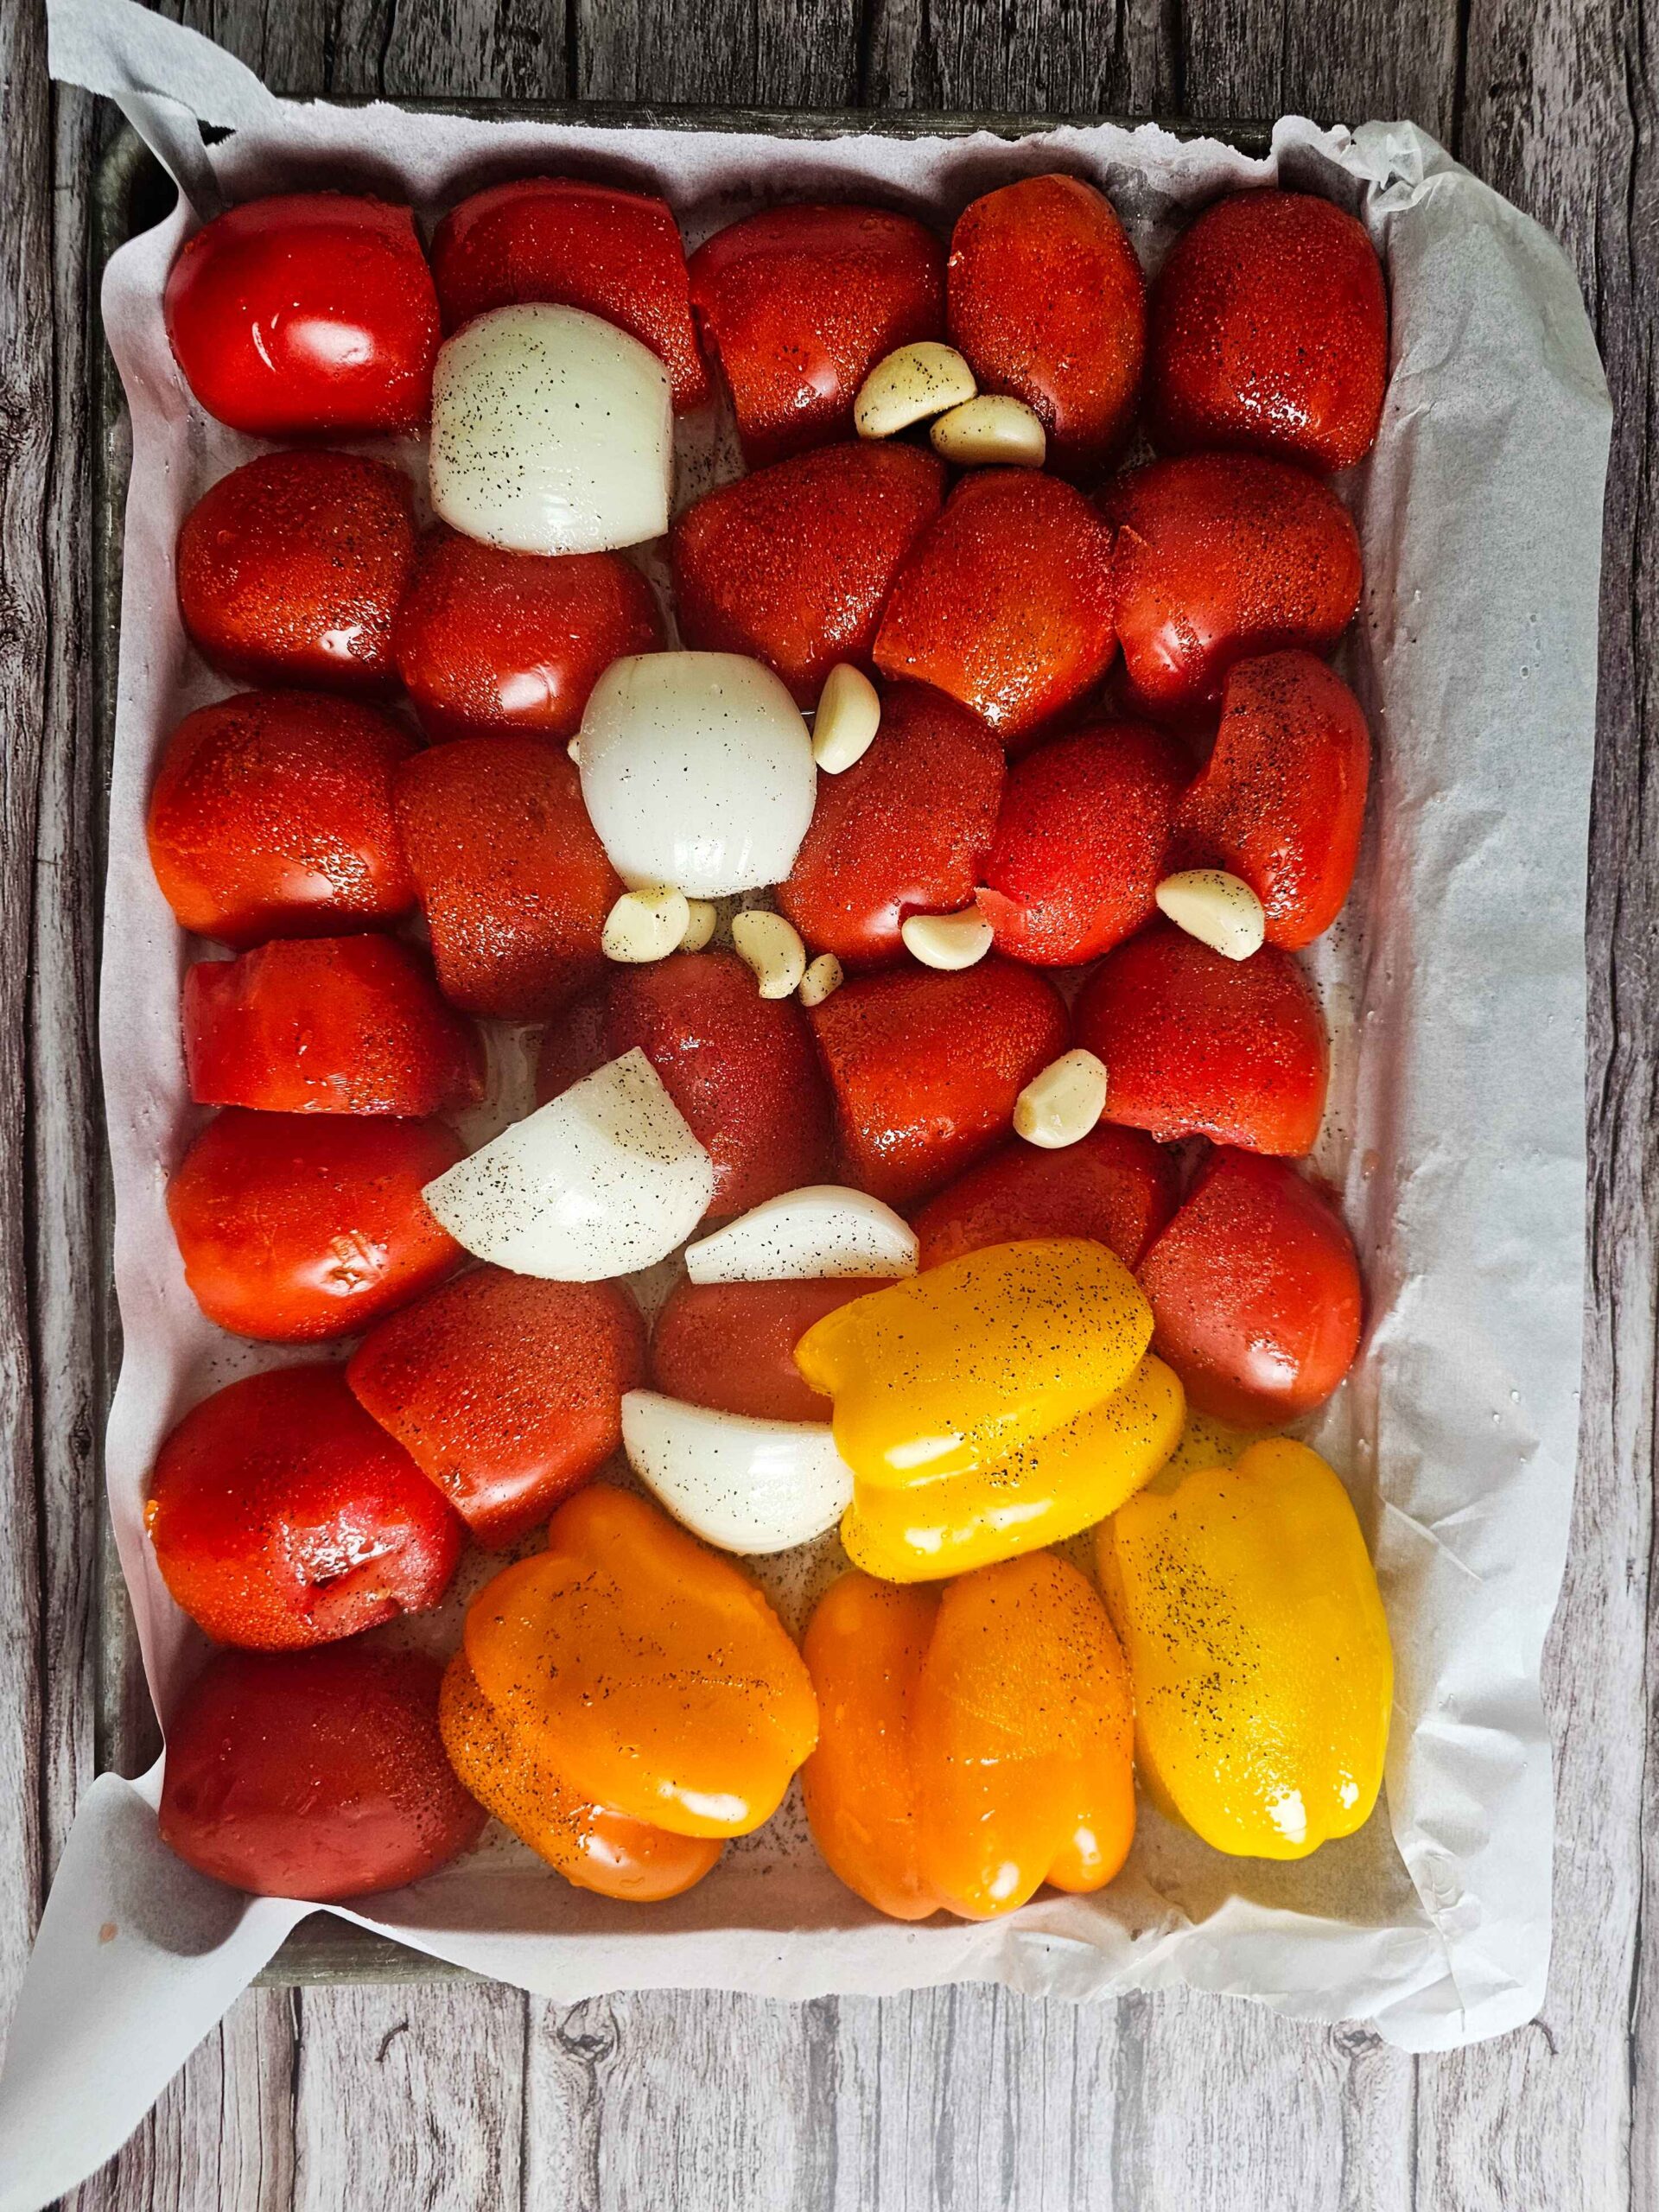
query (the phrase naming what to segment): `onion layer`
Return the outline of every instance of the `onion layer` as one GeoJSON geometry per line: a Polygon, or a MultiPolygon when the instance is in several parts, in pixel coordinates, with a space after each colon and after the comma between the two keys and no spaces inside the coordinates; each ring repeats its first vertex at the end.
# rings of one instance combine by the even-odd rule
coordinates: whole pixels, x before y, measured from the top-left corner
{"type": "Polygon", "coordinates": [[[737,1416],[645,1391],[632,1391],[621,1400],[624,1448],[633,1470],[666,1510],[704,1541],[721,1549],[750,1555],[779,1552],[811,1540],[835,1525],[853,1499],[852,1474],[836,1453],[830,1427],[737,1416]]]}

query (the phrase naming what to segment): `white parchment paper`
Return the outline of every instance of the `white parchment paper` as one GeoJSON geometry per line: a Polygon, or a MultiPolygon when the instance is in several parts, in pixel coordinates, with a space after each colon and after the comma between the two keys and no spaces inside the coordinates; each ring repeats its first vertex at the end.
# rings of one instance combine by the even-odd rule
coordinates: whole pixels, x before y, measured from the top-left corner
{"type": "MultiPolygon", "coordinates": [[[[867,1910],[817,1861],[790,1808],[688,1897],[645,1910],[582,1896],[514,1847],[500,1845],[348,1916],[441,1957],[561,2000],[632,1987],[717,1986],[789,1998],[982,1978],[1060,1998],[1187,1984],[1313,2018],[1363,2018],[1403,2049],[1445,2049],[1524,2022],[1541,2002],[1548,1955],[1552,1799],[1539,1656],[1563,1569],[1577,1424],[1583,1235],[1583,909],[1607,395],[1574,280],[1554,242],[1408,124],[1332,131],[1281,120],[1267,161],[1146,128],[1060,129],[1033,138],[788,137],[511,124],[275,101],[238,62],[127,0],[58,0],[52,11],[53,72],[117,97],[203,206],[305,185],[346,185],[412,200],[424,217],[499,176],[564,168],[664,192],[693,241],[747,206],[784,198],[874,196],[948,226],[969,198],[1008,177],[1061,166],[1109,192],[1152,269],[1185,217],[1223,190],[1274,178],[1335,198],[1364,220],[1389,270],[1393,377],[1375,456],[1344,485],[1362,530],[1368,582],[1346,665],[1373,718],[1377,765],[1368,841],[1349,918],[1314,963],[1337,1045],[1332,1113],[1319,1160],[1342,1180],[1369,1287],[1369,1339],[1355,1376],[1318,1433],[1352,1486],[1373,1539],[1399,1665],[1386,1804],[1363,1833],[1294,1866],[1224,1859],[1146,1811],[1126,1873],[1100,1897],[1046,1896],[996,1924],[899,1926],[867,1910]],[[208,153],[194,119],[235,127],[208,153]]],[[[200,1650],[155,1573],[139,1520],[144,1481],[159,1438],[206,1389],[273,1356],[220,1337],[188,1298],[162,1207],[166,1176],[196,1126],[180,1065],[176,991],[188,951],[149,874],[141,826],[156,758],[181,712],[225,690],[188,652],[174,602],[173,547],[180,518],[208,483],[257,448],[202,417],[171,362],[159,308],[166,270],[194,219],[184,207],[111,263],[103,309],[134,422],[103,978],[103,1056],[118,1205],[116,1266],[127,1350],[108,1436],[109,1500],[154,1693],[164,1717],[200,1650]]],[[[0,2078],[0,2209],[34,2206],[72,2184],[119,2145],[171,2073],[309,1907],[238,1897],[183,1868],[155,1839],[157,1777],[99,1780],[81,1808],[42,1925],[0,2078]]],[[[721,462],[707,424],[686,434],[681,492],[721,462]]],[[[772,1578],[781,1605],[797,1618],[812,1562],[772,1578]]]]}

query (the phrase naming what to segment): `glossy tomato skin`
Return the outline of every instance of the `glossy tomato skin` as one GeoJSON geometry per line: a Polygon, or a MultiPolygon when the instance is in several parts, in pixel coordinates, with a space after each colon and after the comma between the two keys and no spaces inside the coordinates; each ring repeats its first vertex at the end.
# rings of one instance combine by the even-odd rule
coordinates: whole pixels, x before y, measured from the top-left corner
{"type": "Polygon", "coordinates": [[[1019,749],[1043,723],[1077,698],[1103,677],[1115,652],[1111,532],[1082,495],[1056,479],[1028,469],[982,469],[958,483],[939,518],[925,532],[899,570],[877,635],[874,659],[885,676],[932,684],[982,717],[1010,750],[1019,749]]]}
{"type": "Polygon", "coordinates": [[[385,698],[397,689],[391,648],[393,618],[414,572],[415,534],[411,486],[401,469],[328,450],[301,450],[263,455],[218,480],[188,514],[177,541],[177,587],[184,626],[202,656],[219,671],[248,683],[336,689],[360,696],[385,698]]]}
{"type": "Polygon", "coordinates": [[[357,1114],[419,1117],[479,1101],[483,1093],[486,1059],[478,1032],[441,999],[426,955],[402,940],[372,934],[335,938],[276,940],[228,962],[198,962],[187,971],[181,996],[184,1047],[192,1097],[199,1103],[289,1113],[357,1114]]]}
{"type": "Polygon", "coordinates": [[[336,1365],[305,1364],[247,1376],[222,1389],[189,1411],[164,1441],[151,1475],[145,1517],[162,1574],[177,1602],[215,1642],[259,1649],[302,1649],[355,1634],[441,1602],[461,1554],[461,1524],[412,1459],[363,1413],[336,1365]]]}
{"type": "Polygon", "coordinates": [[[620,1283],[564,1283],[536,1280],[486,1266],[461,1274],[374,1326],[350,1361],[346,1377],[361,1406],[403,1447],[485,1546],[508,1546],[545,1521],[559,1501],[592,1476],[620,1446],[620,1397],[643,1378],[645,1329],[632,1297],[620,1283]]]}
{"type": "Polygon", "coordinates": [[[1003,1146],[970,1167],[913,1215],[923,1268],[935,1267],[983,1247],[1019,1240],[1071,1236],[1091,1237],[1108,1245],[1132,1269],[1138,1268],[1147,1248],[1174,1212],[1179,1181],[1174,1156],[1139,1130],[1102,1123],[1075,1144],[1050,1151],[1018,1141],[1003,1146]]]}
{"type": "Polygon", "coordinates": [[[1117,626],[1130,693],[1145,712],[1179,718],[1211,710],[1219,702],[1227,671],[1241,658],[1291,645],[1321,650],[1336,644],[1357,607],[1363,570],[1357,531],[1344,505],[1322,480],[1288,463],[1244,454],[1204,454],[1153,462],[1117,480],[1101,496],[1103,510],[1119,530],[1114,553],[1117,626]]]}
{"type": "Polygon", "coordinates": [[[1263,903],[1268,942],[1292,950],[1309,944],[1334,921],[1347,896],[1359,853],[1370,772],[1370,737],[1357,699],[1334,671],[1310,653],[1287,651],[1239,663],[1227,677],[1220,730],[1208,765],[1187,791],[1176,812],[1172,866],[1224,868],[1248,882],[1263,903]]]}
{"type": "Polygon", "coordinates": [[[197,1871],[251,1893],[328,1902],[396,1887],[426,1876],[477,1842],[486,1816],[451,1771],[436,1722],[442,1667],[428,1655],[351,1642],[299,1654],[214,1653],[169,1719],[159,1823],[162,1840],[197,1871]]]}
{"type": "Polygon", "coordinates": [[[400,605],[391,634],[397,668],[429,737],[441,741],[512,731],[564,742],[575,734],[592,688],[615,658],[655,650],[664,641],[662,619],[651,588],[639,569],[614,552],[549,556],[493,548],[439,524],[423,536],[410,590],[400,605]]]}
{"type": "Polygon", "coordinates": [[[1127,435],[1137,403],[1146,340],[1145,282],[1135,251],[1111,203],[1093,187],[1072,176],[1048,174],[1003,186],[972,203],[958,219],[952,236],[948,276],[948,313],[950,338],[968,359],[982,390],[1011,392],[1035,409],[1048,432],[1048,464],[1070,478],[1093,478],[1109,463],[1127,435]]]}
{"type": "Polygon", "coordinates": [[[814,815],[789,877],[778,889],[778,904],[814,952],[830,951],[849,969],[875,967],[904,957],[900,925],[912,912],[950,912],[970,905],[991,845],[1005,779],[1002,749],[986,725],[944,695],[918,685],[899,685],[887,692],[877,735],[860,761],[837,775],[820,777],[814,815]]]}
{"type": "Polygon", "coordinates": [[[544,1103],[599,1066],[636,1047],[644,1051],[680,1111],[713,1159],[715,1182],[709,1217],[734,1216],[785,1191],[826,1180],[832,1154],[830,1103],[803,1010],[794,1000],[762,1000],[750,970],[733,952],[715,950],[672,955],[646,966],[613,968],[597,993],[549,1027],[537,1068],[537,1097],[544,1103]]]}
{"type": "Polygon", "coordinates": [[[1201,1411],[1246,1428],[1281,1426],[1313,1410],[1333,1393],[1354,1359],[1363,1324],[1363,1291],[1353,1243],[1339,1215],[1318,1189],[1284,1161],[1219,1147],[1208,1157],[1179,1211],[1148,1254],[1140,1278],[1155,1313],[1154,1349],[1179,1373],[1192,1403],[1201,1411]]]}
{"type": "Polygon", "coordinates": [[[217,1116],[191,1145],[168,1185],[168,1208],[190,1287],[207,1318],[234,1334],[269,1342],[319,1342],[353,1333],[451,1273],[463,1254],[423,1205],[421,1189],[460,1159],[462,1147],[442,1122],[250,1112],[229,1107],[217,1116]]]}
{"type": "Polygon", "coordinates": [[[705,496],[675,520],[670,538],[677,608],[687,645],[758,657],[778,673],[802,707],[813,705],[832,666],[845,660],[868,670],[878,624],[901,562],[943,505],[945,469],[935,455],[899,442],[855,442],[822,448],[763,468],[705,496]]]}
{"type": "Polygon", "coordinates": [[[169,273],[163,302],[167,330],[176,360],[199,403],[217,419],[251,435],[280,439],[405,432],[416,429],[428,415],[439,326],[436,296],[409,208],[336,193],[275,195],[232,207],[185,243],[169,273]]]}
{"type": "Polygon", "coordinates": [[[1143,724],[1120,721],[1091,724],[1041,744],[1011,767],[977,900],[994,930],[996,948],[1010,957],[1040,965],[1076,966],[1094,959],[1153,918],[1156,885],[1164,874],[1174,810],[1191,772],[1185,753],[1167,734],[1143,724]]]}
{"type": "Polygon", "coordinates": [[[1322,1120],[1328,1071],[1328,1051],[1323,1014],[1307,977],[1290,957],[1268,945],[1243,962],[1232,962],[1161,920],[1109,953],[1085,985],[1073,1011],[1075,1042],[1101,1057],[1110,1071],[1106,1113],[1110,1121],[1143,1128],[1163,1142],[1195,1135],[1262,1153],[1300,1157],[1313,1148],[1322,1120]]]}
{"type": "Polygon", "coordinates": [[[691,316],[686,261],[677,226],[664,200],[569,178],[535,177],[512,181],[473,194],[444,216],[431,241],[432,267],[446,334],[480,314],[505,306],[543,302],[574,307],[628,331],[658,358],[669,372],[677,413],[707,404],[711,391],[691,316]]]}
{"type": "Polygon", "coordinates": [[[887,1278],[809,1279],[697,1285],[683,1281],[677,1284],[656,1317],[650,1344],[651,1387],[676,1399],[750,1418],[801,1423],[828,1423],[831,1401],[810,1388],[794,1363],[794,1347],[816,1321],[854,1299],[885,1287],[887,1278]]]}
{"type": "Polygon", "coordinates": [[[392,772],[418,749],[416,739],[401,726],[365,706],[310,692],[244,693],[187,715],[168,741],[150,798],[147,824],[149,855],[160,887],[183,929],[240,949],[272,935],[328,935],[395,922],[413,907],[416,890],[397,837],[391,803],[392,772]]]}
{"type": "Polygon", "coordinates": [[[746,461],[751,468],[849,435],[855,393],[872,366],[901,345],[944,334],[944,247],[921,224],[909,217],[868,207],[791,205],[747,217],[714,235],[690,261],[692,303],[732,396],[746,461]]]}
{"type": "Polygon", "coordinates": [[[1154,288],[1147,388],[1154,439],[1166,452],[1224,447],[1262,451],[1327,471],[1354,466],[1374,443],[1388,378],[1388,301],[1381,264],[1362,225],[1345,211],[1317,196],[1264,188],[1229,196],[1205,209],[1176,241],[1154,288]]]}
{"type": "Polygon", "coordinates": [[[513,1021],[545,1020],[605,971],[601,941],[604,921],[623,888],[587,815],[575,766],[563,749],[537,737],[508,734],[442,744],[405,763],[394,782],[397,824],[429,925],[440,988],[452,1003],[475,1015],[513,1021]]]}
{"type": "Polygon", "coordinates": [[[1011,1132],[1014,1104],[1023,1086],[1066,1048],[1068,1026],[1065,1005],[1046,977],[992,955],[970,969],[953,973],[912,967],[850,979],[809,1014],[835,1095],[843,1171],[852,1183],[898,1207],[918,1200],[961,1172],[1011,1132]]]}

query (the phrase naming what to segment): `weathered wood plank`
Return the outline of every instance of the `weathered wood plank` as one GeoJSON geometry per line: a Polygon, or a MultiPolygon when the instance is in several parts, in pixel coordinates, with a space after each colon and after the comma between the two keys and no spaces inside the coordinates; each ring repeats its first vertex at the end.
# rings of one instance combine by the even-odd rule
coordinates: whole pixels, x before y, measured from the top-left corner
{"type": "Polygon", "coordinates": [[[257,70],[273,90],[294,95],[386,96],[563,99],[570,91],[565,9],[561,0],[162,0],[159,10],[214,39],[257,70]]]}
{"type": "Polygon", "coordinates": [[[576,32],[574,92],[578,98],[594,100],[835,107],[855,103],[860,74],[857,0],[574,0],[576,32]]]}
{"type": "Polygon", "coordinates": [[[927,0],[870,0],[864,98],[868,105],[920,110],[1080,114],[1173,114],[1181,109],[1179,42],[1169,35],[1179,15],[1172,0],[1122,0],[1112,7],[1046,0],[1009,10],[991,0],[960,0],[951,7],[927,0]]]}
{"type": "Polygon", "coordinates": [[[1458,0],[1405,0],[1387,9],[1366,4],[1366,0],[1332,0],[1315,8],[1297,0],[1185,0],[1179,13],[1180,40],[1179,76],[1188,114],[1200,120],[1230,116],[1272,118],[1282,111],[1300,111],[1322,121],[1358,123],[1370,118],[1408,118],[1447,140],[1455,124],[1459,29],[1458,0]]]}

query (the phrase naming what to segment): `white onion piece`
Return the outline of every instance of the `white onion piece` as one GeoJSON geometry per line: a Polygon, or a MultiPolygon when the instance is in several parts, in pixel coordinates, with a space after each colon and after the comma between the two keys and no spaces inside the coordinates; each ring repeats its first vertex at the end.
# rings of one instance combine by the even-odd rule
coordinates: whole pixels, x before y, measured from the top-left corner
{"type": "Polygon", "coordinates": [[[870,1195],[839,1185],[804,1186],[768,1200],[689,1247],[683,1257],[693,1284],[805,1279],[906,1276],[917,1272],[919,1244],[915,1232],[893,1209],[870,1195]]]}
{"type": "Polygon", "coordinates": [[[723,1550],[751,1555],[780,1552],[812,1540],[836,1524],[853,1499],[853,1476],[836,1452],[829,1426],[788,1423],[738,1416],[637,1389],[623,1395],[621,1408],[623,1446],[633,1471],[669,1512],[702,1540],[723,1550]]]}
{"type": "Polygon", "coordinates": [[[635,545],[666,531],[671,501],[673,448],[670,380],[660,361],[635,338],[595,316],[566,306],[529,304],[501,308],[477,317],[439,348],[434,375],[429,454],[431,502],[441,518],[474,538],[509,550],[545,555],[592,552],[635,545]]]}
{"type": "Polygon", "coordinates": [[[629,887],[670,885],[695,899],[711,899],[775,884],[787,876],[811,818],[817,791],[811,743],[804,719],[779,678],[757,661],[733,654],[667,652],[618,659],[601,677],[588,700],[582,724],[580,772],[586,809],[613,864],[629,887]]]}
{"type": "Polygon", "coordinates": [[[515,1272],[554,1281],[586,1281],[621,1276],[664,1260],[695,1227],[714,1197],[714,1166],[643,1052],[637,1047],[587,1077],[425,1186],[422,1196],[436,1219],[469,1253],[515,1272]]]}

